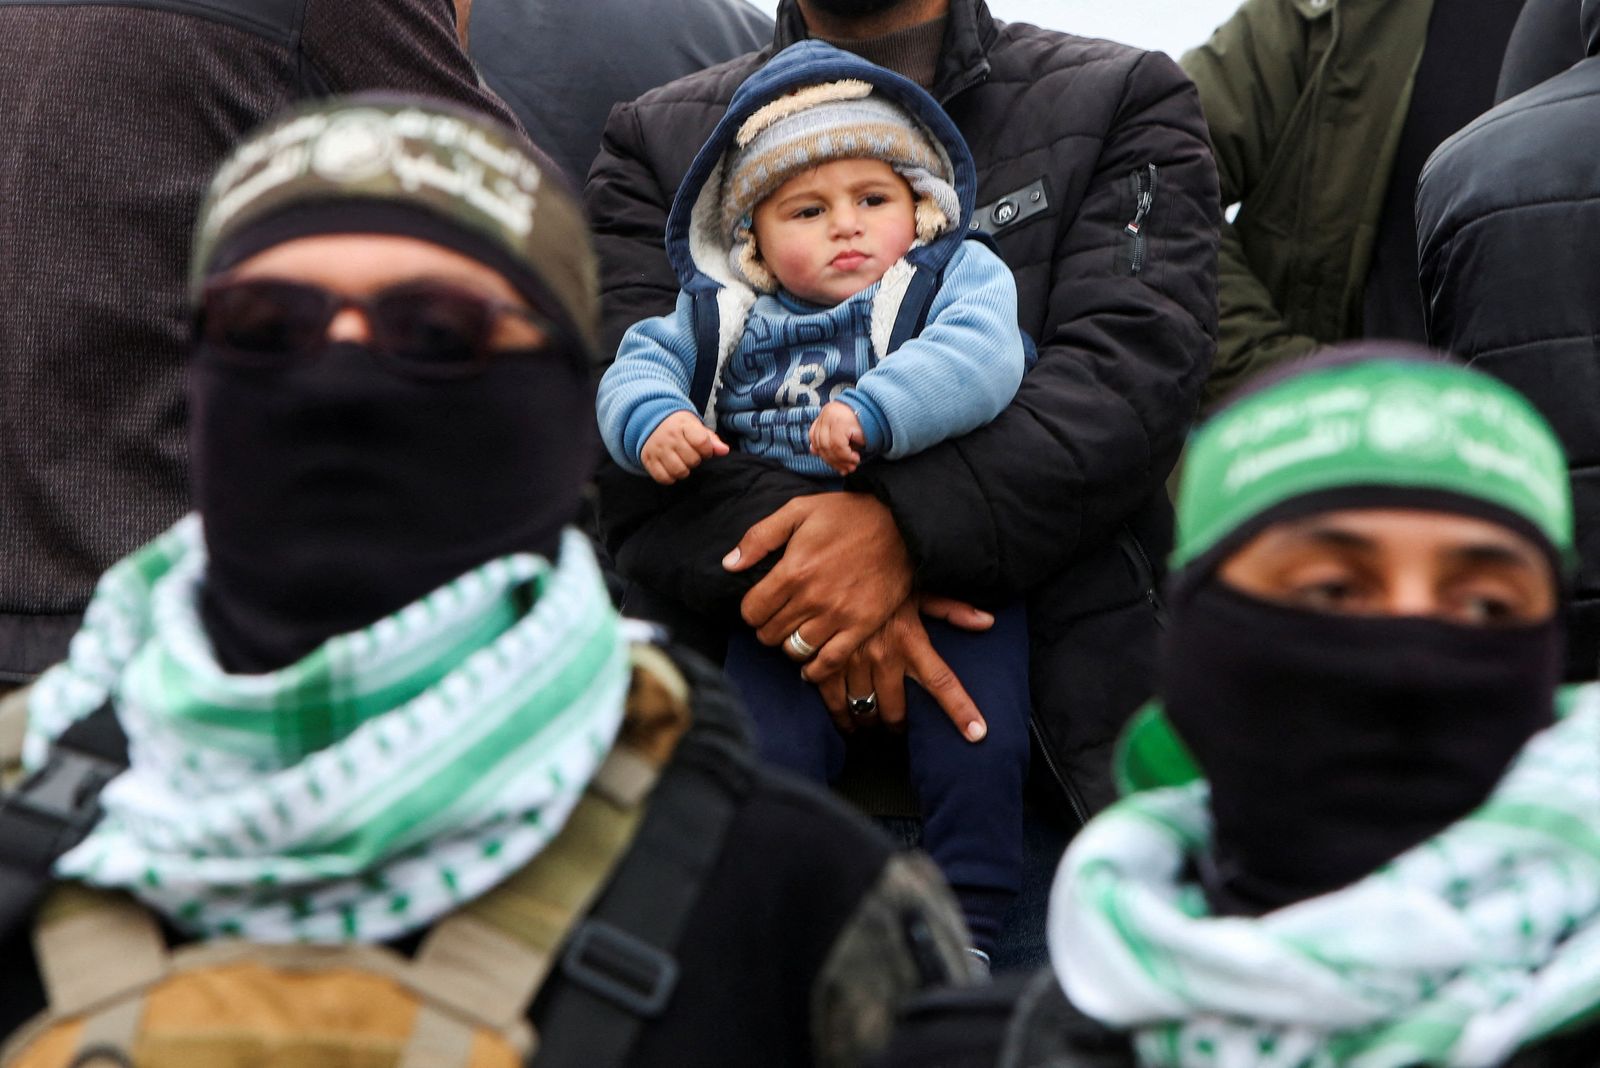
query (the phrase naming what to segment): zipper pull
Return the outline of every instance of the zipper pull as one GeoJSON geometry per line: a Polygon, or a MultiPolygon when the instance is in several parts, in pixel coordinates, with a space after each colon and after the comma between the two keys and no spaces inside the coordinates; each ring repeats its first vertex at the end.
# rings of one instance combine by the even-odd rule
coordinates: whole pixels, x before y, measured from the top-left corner
{"type": "Polygon", "coordinates": [[[1141,226],[1153,203],[1153,195],[1156,173],[1156,165],[1148,164],[1148,186],[1142,173],[1137,179],[1138,188],[1136,214],[1126,226],[1124,231],[1131,236],[1137,236],[1140,232],[1141,226]]]}

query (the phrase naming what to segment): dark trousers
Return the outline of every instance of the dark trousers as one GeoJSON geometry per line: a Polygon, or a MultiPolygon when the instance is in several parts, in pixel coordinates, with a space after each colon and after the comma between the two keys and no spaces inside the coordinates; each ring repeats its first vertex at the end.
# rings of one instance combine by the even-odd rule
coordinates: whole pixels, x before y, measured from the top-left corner
{"type": "MultiPolygon", "coordinates": [[[[987,721],[988,735],[977,744],[966,741],[936,702],[917,683],[906,680],[906,732],[912,778],[923,820],[923,844],[966,906],[974,933],[983,940],[980,926],[998,930],[998,917],[972,916],[974,909],[1000,912],[1021,883],[1023,843],[1023,790],[1029,759],[1028,632],[1021,604],[998,611],[992,629],[974,634],[932,619],[924,619],[932,643],[966,688],[987,721]]],[[[725,667],[756,727],[758,751],[766,761],[819,782],[833,781],[843,766],[845,748],[816,688],[799,677],[799,667],[780,650],[761,645],[750,630],[739,628],[730,640],[725,667]]]]}

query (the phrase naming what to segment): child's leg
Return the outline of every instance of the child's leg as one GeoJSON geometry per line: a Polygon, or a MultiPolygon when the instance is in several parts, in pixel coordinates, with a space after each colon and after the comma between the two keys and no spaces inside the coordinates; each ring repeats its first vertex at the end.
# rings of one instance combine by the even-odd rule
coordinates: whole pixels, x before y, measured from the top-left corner
{"type": "Polygon", "coordinates": [[[1021,603],[996,612],[996,623],[988,632],[971,633],[935,620],[924,620],[935,648],[951,667],[985,718],[989,732],[979,744],[966,741],[928,693],[914,683],[907,686],[908,730],[912,778],[918,793],[924,821],[923,845],[940,867],[962,905],[977,948],[991,952],[1006,909],[1021,883],[1023,844],[1023,790],[1029,762],[1028,631],[1021,603]]]}
{"type": "Polygon", "coordinates": [[[738,690],[755,729],[757,751],[763,760],[817,782],[830,782],[842,771],[845,753],[843,742],[816,687],[800,677],[800,667],[780,650],[762,645],[749,628],[738,627],[730,637],[723,670],[738,690]]]}

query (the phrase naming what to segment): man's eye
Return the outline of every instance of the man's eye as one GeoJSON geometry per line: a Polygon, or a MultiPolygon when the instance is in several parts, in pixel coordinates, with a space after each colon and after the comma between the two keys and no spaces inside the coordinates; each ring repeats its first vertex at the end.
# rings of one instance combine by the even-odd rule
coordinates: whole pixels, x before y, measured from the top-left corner
{"type": "Polygon", "coordinates": [[[1519,591],[1507,588],[1487,588],[1480,586],[1475,589],[1461,589],[1448,599],[1449,613],[1452,618],[1464,623],[1480,625],[1504,625],[1531,621],[1536,613],[1519,591]]]}
{"type": "Polygon", "coordinates": [[[1456,614],[1464,622],[1487,625],[1515,622],[1519,617],[1516,607],[1504,599],[1487,596],[1473,596],[1465,599],[1456,614]]]}
{"type": "Polygon", "coordinates": [[[1308,608],[1323,610],[1348,610],[1360,600],[1361,589],[1355,582],[1343,579],[1330,579],[1297,586],[1290,592],[1290,599],[1295,603],[1308,608]]]}

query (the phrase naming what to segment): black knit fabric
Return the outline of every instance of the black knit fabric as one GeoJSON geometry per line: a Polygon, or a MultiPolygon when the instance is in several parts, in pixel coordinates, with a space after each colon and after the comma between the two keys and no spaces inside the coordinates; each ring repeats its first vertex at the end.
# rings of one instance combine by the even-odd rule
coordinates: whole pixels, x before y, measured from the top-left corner
{"type": "Polygon", "coordinates": [[[235,141],[314,83],[333,91],[390,88],[433,93],[515,122],[499,101],[482,88],[454,38],[450,0],[306,0],[300,52],[210,17],[137,5],[1,5],[0,126],[0,338],[0,679],[22,680],[58,658],[100,571],[172,523],[187,506],[181,375],[188,334],[184,279],[193,220],[212,171],[235,141]]]}

